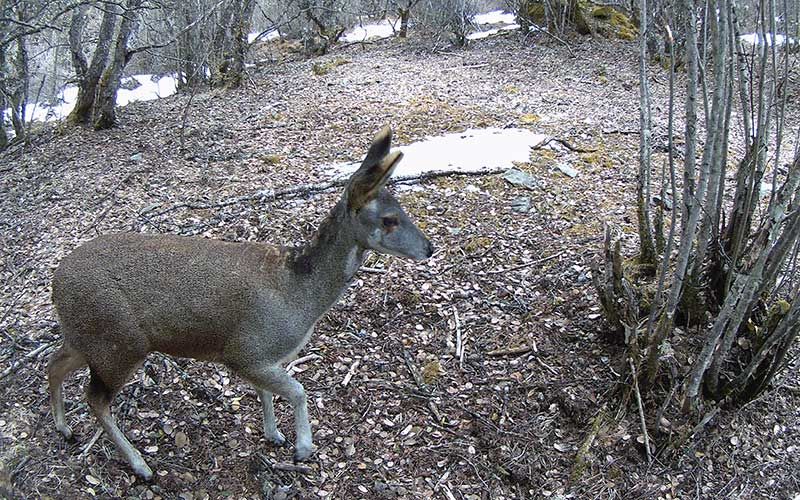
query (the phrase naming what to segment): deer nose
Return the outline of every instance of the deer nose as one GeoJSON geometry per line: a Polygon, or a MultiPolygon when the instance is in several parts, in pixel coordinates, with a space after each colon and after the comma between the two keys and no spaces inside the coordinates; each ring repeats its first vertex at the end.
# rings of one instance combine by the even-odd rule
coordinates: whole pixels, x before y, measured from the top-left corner
{"type": "Polygon", "coordinates": [[[426,255],[426,259],[427,258],[431,257],[434,252],[434,249],[432,244],[429,240],[427,243],[426,255]]]}

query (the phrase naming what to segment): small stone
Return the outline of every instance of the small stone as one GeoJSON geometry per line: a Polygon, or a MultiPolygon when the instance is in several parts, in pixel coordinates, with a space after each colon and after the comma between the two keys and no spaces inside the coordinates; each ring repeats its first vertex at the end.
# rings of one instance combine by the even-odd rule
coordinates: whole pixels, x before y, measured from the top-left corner
{"type": "Polygon", "coordinates": [[[175,445],[179,448],[183,448],[187,446],[189,441],[188,436],[184,433],[180,431],[178,431],[175,435],[175,445]]]}
{"type": "Polygon", "coordinates": [[[516,186],[521,186],[531,190],[536,188],[538,184],[535,178],[529,174],[513,168],[505,172],[502,177],[510,183],[516,186]]]}
{"type": "Polygon", "coordinates": [[[521,213],[528,213],[531,208],[531,201],[530,197],[524,196],[526,197],[518,197],[511,201],[511,207],[513,211],[521,213]]]}
{"type": "Polygon", "coordinates": [[[576,178],[579,172],[574,168],[570,166],[565,163],[560,163],[556,165],[556,168],[564,174],[571,178],[576,178]]]}

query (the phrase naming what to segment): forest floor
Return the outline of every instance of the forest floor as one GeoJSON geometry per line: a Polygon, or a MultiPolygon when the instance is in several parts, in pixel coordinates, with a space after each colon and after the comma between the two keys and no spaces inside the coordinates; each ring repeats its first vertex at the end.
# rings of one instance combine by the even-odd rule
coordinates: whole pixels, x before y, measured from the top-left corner
{"type": "MultiPolygon", "coordinates": [[[[242,90],[216,90],[130,105],[119,110],[119,127],[102,133],[50,125],[0,157],[0,238],[2,242],[0,345],[0,495],[34,498],[128,497],[201,499],[206,498],[797,498],[800,489],[800,385],[796,361],[766,394],[739,410],[722,411],[696,441],[646,462],[636,406],[619,398],[618,375],[625,365],[621,341],[608,334],[589,276],[602,248],[604,222],[618,228],[629,256],[635,250],[635,184],[638,143],[637,48],[629,43],[586,39],[574,41],[571,50],[551,40],[525,40],[510,34],[476,42],[465,50],[434,50],[422,41],[386,41],[338,49],[321,59],[258,63],[242,90]],[[117,398],[113,409],[121,427],[157,474],[152,484],[136,479],[105,436],[87,447],[98,426],[84,400],[87,371],[76,372],[65,384],[67,416],[78,440],[66,443],[52,424],[45,378],[46,357],[61,343],[49,293],[52,271],[66,253],[98,234],[130,230],[297,244],[307,239],[339,196],[339,191],[273,199],[251,195],[263,189],[278,189],[328,180],[324,166],[362,158],[372,136],[385,123],[393,126],[397,145],[468,128],[516,126],[561,139],[592,153],[573,152],[558,141],[532,152],[530,162],[516,166],[537,179],[533,190],[512,186],[499,175],[436,178],[397,192],[399,200],[438,248],[431,260],[415,263],[374,254],[332,311],[320,321],[294,372],[307,390],[317,453],[306,469],[292,470],[290,449],[273,449],[262,440],[260,403],[253,389],[219,365],[153,355],[117,398]],[[579,171],[573,179],[553,167],[564,162],[579,171]],[[520,196],[531,200],[529,212],[515,211],[520,196]],[[464,356],[454,354],[460,336],[464,356]]],[[[655,67],[651,76],[657,144],[665,138],[667,74],[655,67]]],[[[276,406],[280,428],[292,439],[291,409],[280,399],[276,406]]],[[[675,436],[697,424],[697,418],[674,421],[675,436]]],[[[256,56],[266,60],[276,57],[265,45],[256,56]]]]}

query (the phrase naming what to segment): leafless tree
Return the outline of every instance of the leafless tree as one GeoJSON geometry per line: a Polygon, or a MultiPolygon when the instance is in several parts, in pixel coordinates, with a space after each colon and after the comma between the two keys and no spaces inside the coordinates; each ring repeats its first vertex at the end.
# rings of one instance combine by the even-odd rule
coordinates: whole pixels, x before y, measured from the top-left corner
{"type": "Polygon", "coordinates": [[[107,65],[120,8],[116,3],[110,2],[102,5],[102,19],[97,35],[97,40],[91,60],[87,61],[84,51],[83,35],[88,17],[88,5],[81,6],[73,11],[72,20],[69,31],[70,54],[76,76],[78,91],[75,107],[68,117],[69,121],[76,124],[87,124],[91,122],[93,115],[93,109],[99,83],[103,73],[107,65]]]}
{"type": "MultiPolygon", "coordinates": [[[[680,384],[662,368],[667,362],[673,374],[688,373],[683,383],[682,409],[690,414],[701,409],[706,416],[723,404],[740,405],[760,395],[786,364],[786,356],[800,329],[800,286],[784,286],[794,272],[800,234],[800,148],[786,152],[787,83],[796,61],[791,54],[791,44],[763,43],[748,48],[743,42],[736,0],[683,0],[679,17],[684,23],[673,28],[681,33],[686,60],[682,173],[677,172],[674,137],[675,91],[675,39],[668,25],[664,30],[670,68],[670,100],[667,136],[669,175],[661,175],[662,204],[668,192],[675,198],[669,233],[665,239],[660,225],[651,223],[655,214],[650,211],[653,187],[653,154],[647,143],[652,136],[646,75],[648,58],[643,39],[640,47],[641,123],[640,175],[638,180],[641,260],[657,266],[656,278],[624,272],[619,251],[608,232],[606,238],[606,264],[604,272],[596,275],[596,284],[608,321],[625,334],[633,373],[641,374],[640,385],[650,390],[645,400],[655,412],[655,427],[675,391],[663,391],[664,384],[680,384]],[[735,159],[729,143],[734,135],[744,139],[744,154],[735,159]],[[644,248],[661,238],[666,242],[662,248],[656,246],[650,262],[644,248]],[[689,351],[678,357],[689,360],[685,366],[676,366],[675,350],[689,351]],[[684,333],[696,329],[699,342],[684,333]],[[738,114],[741,132],[734,130],[738,114]],[[728,176],[731,164],[737,169],[728,176]]],[[[788,2],[769,0],[758,4],[755,28],[765,41],[768,34],[796,32],[788,2]]],[[[658,30],[647,21],[648,5],[641,0],[642,25],[658,30]]]]}
{"type": "MultiPolygon", "coordinates": [[[[31,78],[30,71],[30,43],[46,31],[59,28],[60,19],[74,7],[70,4],[64,5],[59,0],[13,0],[0,3],[0,110],[8,109],[16,140],[22,140],[26,133],[26,106],[28,102],[31,78]]],[[[0,118],[0,148],[5,148],[10,140],[5,128],[5,112],[0,118]]]]}

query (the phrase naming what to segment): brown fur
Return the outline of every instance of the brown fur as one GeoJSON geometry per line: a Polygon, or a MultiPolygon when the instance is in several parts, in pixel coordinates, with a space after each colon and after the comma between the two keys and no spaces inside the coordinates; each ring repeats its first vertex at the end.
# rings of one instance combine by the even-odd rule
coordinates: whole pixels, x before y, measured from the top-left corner
{"type": "Polygon", "coordinates": [[[396,200],[383,187],[401,155],[389,153],[391,132],[387,127],[377,136],[363,164],[353,176],[343,195],[307,246],[291,250],[260,243],[232,243],[201,238],[166,235],[122,234],[102,236],[82,245],[65,258],[53,274],[53,299],[64,334],[64,346],[49,359],[48,375],[53,413],[57,428],[68,438],[73,434],[65,422],[61,384],[68,373],[88,364],[92,378],[86,392],[89,406],[116,447],[141,477],[152,478],[152,471],[116,425],[110,413],[110,402],[151,351],[224,363],[255,386],[264,405],[264,430],[266,439],[280,445],[285,441],[275,424],[272,393],[282,394],[295,408],[296,459],[307,459],[313,449],[304,388],[279,366],[303,347],[319,318],[335,303],[360,265],[367,249],[419,259],[430,257],[433,247],[403,212],[396,200]],[[397,226],[385,227],[387,217],[397,218],[397,226]]]}

